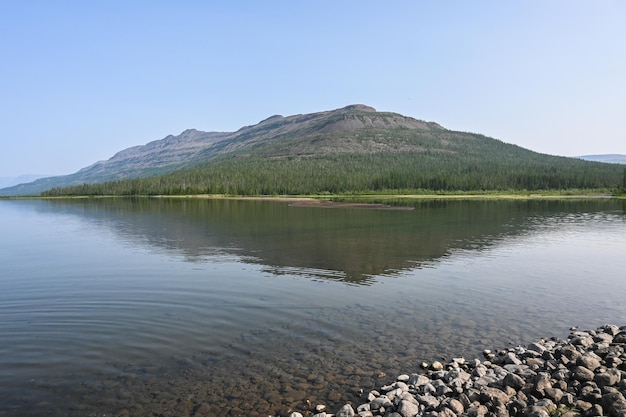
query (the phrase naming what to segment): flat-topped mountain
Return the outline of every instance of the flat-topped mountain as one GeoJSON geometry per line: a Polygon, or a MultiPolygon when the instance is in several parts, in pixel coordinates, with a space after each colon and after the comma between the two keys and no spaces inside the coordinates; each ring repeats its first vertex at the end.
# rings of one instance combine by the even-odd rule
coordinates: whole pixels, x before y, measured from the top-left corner
{"type": "MultiPolygon", "coordinates": [[[[369,106],[357,104],[330,111],[286,116],[274,115],[252,126],[246,126],[234,132],[204,132],[192,129],[154,141],[120,151],[108,160],[98,162],[70,175],[46,178],[1,190],[0,195],[35,195],[53,188],[77,187],[70,193],[103,194],[170,194],[174,193],[289,194],[348,191],[365,191],[421,188],[451,190],[578,188],[612,187],[620,183],[620,172],[603,164],[574,159],[543,155],[478,134],[448,130],[438,124],[390,112],[380,112],[369,106]],[[97,189],[86,185],[107,182],[107,187],[97,189]],[[132,185],[124,180],[134,179],[132,185]]],[[[56,190],[53,194],[69,192],[56,190]]]]}
{"type": "Polygon", "coordinates": [[[54,187],[64,187],[82,184],[143,177],[167,173],[213,159],[221,155],[248,149],[252,152],[260,152],[265,155],[282,154],[312,154],[342,151],[370,152],[373,150],[364,148],[365,143],[355,143],[339,141],[332,143],[321,142],[309,143],[312,137],[328,140],[335,135],[349,134],[368,128],[386,129],[397,128],[423,130],[444,129],[435,123],[429,123],[394,113],[378,112],[373,108],[365,105],[351,105],[337,110],[285,117],[277,115],[268,118],[255,125],[243,127],[235,132],[205,132],[192,129],[187,130],[176,136],[170,135],[162,139],[122,150],[106,161],[100,161],[69,175],[44,178],[33,182],[0,190],[0,195],[35,195],[54,187]],[[285,147],[279,142],[290,138],[289,146],[285,147]]]}

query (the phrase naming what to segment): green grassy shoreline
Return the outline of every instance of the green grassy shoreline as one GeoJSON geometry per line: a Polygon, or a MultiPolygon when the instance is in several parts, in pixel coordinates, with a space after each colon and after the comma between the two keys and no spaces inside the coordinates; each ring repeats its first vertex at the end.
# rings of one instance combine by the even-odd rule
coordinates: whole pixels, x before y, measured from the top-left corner
{"type": "Polygon", "coordinates": [[[214,194],[165,195],[126,195],[122,196],[116,195],[92,196],[88,195],[80,196],[0,196],[0,200],[20,200],[39,199],[44,200],[67,199],[131,198],[160,198],[183,199],[191,198],[196,199],[222,199],[286,201],[311,200],[331,200],[335,201],[372,199],[381,200],[494,200],[500,199],[505,200],[575,199],[626,199],[626,194],[614,194],[604,190],[600,191],[592,190],[552,190],[536,192],[518,191],[505,191],[443,192],[420,190],[419,192],[397,193],[370,193],[366,192],[360,193],[352,193],[300,195],[236,195],[214,194]]]}

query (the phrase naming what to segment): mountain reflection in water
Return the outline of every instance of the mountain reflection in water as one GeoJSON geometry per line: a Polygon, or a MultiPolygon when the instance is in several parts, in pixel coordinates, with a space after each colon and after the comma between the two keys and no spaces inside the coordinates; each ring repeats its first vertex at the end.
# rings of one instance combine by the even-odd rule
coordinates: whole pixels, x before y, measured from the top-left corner
{"type": "Polygon", "coordinates": [[[241,261],[263,265],[266,271],[273,274],[293,274],[340,281],[352,284],[368,285],[374,282],[377,275],[395,275],[411,269],[428,267],[458,250],[483,251],[507,237],[530,234],[537,228],[563,221],[573,209],[587,213],[602,210],[626,211],[626,203],[614,200],[593,201],[581,200],[526,200],[496,201],[418,200],[401,202],[413,206],[415,210],[399,211],[351,209],[325,209],[313,207],[293,207],[284,202],[227,199],[161,198],[105,198],[94,199],[43,200],[37,209],[74,215],[107,228],[130,242],[181,255],[189,262],[202,261],[211,256],[237,256],[241,261]]]}

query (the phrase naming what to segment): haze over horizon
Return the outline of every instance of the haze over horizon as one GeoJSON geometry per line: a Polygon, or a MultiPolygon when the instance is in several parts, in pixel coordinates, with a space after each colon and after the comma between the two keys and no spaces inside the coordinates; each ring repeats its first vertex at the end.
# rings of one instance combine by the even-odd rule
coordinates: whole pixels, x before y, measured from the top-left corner
{"type": "Polygon", "coordinates": [[[192,128],[205,131],[233,131],[276,114],[289,115],[330,110],[358,103],[440,124],[449,129],[479,133],[543,153],[567,156],[598,154],[626,154],[622,109],[626,96],[626,51],[620,44],[626,37],[626,4],[618,1],[592,2],[558,0],[553,2],[506,3],[490,1],[468,3],[453,1],[430,3],[402,1],[384,5],[368,1],[298,3],[273,1],[257,4],[236,1],[218,5],[192,1],[175,4],[138,1],[131,4],[115,1],[99,4],[71,1],[50,3],[29,1],[3,4],[0,20],[0,52],[5,63],[0,69],[1,111],[0,178],[36,173],[64,175],[113,156],[116,152],[192,128]]]}

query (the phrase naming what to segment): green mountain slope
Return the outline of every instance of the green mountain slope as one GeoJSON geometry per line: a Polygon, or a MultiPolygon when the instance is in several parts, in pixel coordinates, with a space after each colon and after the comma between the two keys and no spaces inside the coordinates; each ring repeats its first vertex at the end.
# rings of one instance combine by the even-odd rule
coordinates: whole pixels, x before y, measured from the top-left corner
{"type": "Polygon", "coordinates": [[[613,188],[622,183],[623,166],[540,154],[481,135],[447,130],[439,125],[361,105],[354,105],[337,110],[285,117],[273,116],[255,125],[230,133],[187,131],[182,134],[123,151],[107,161],[93,165],[72,175],[72,183],[39,183],[56,189],[46,195],[77,194],[101,195],[108,194],[179,194],[220,193],[244,195],[265,194],[303,194],[333,192],[429,189],[453,191],[525,189],[532,190],[579,188],[613,188]]]}

